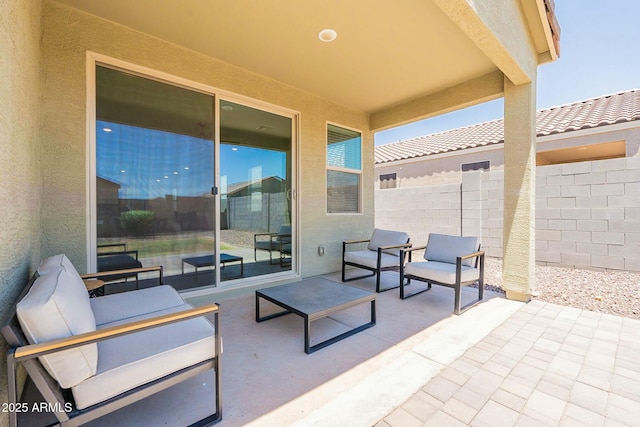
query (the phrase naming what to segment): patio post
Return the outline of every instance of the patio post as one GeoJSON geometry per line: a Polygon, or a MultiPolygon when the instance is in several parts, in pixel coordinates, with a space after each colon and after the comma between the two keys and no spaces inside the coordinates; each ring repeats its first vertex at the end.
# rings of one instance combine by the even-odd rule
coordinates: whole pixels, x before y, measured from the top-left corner
{"type": "Polygon", "coordinates": [[[504,146],[505,164],[504,169],[503,268],[503,284],[507,298],[520,301],[529,301],[535,284],[535,209],[536,133],[535,129],[536,99],[536,81],[535,74],[532,82],[516,85],[505,77],[504,92],[504,129],[505,141],[504,146]]]}

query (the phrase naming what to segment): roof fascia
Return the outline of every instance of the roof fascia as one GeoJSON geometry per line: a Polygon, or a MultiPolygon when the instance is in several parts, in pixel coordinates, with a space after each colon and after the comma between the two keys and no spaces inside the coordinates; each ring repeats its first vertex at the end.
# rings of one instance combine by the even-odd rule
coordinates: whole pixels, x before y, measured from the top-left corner
{"type": "Polygon", "coordinates": [[[514,85],[525,84],[535,80],[538,63],[538,56],[529,33],[530,25],[526,18],[518,0],[504,0],[497,2],[490,0],[432,0],[488,58],[495,64],[514,85]]]}
{"type": "Polygon", "coordinates": [[[635,121],[607,125],[584,129],[567,131],[561,133],[557,133],[549,135],[539,136],[537,138],[537,142],[547,142],[570,138],[577,138],[587,136],[632,129],[636,128],[640,128],[640,120],[633,120],[635,121]]]}
{"type": "Polygon", "coordinates": [[[380,163],[375,163],[375,167],[397,166],[419,162],[427,160],[434,160],[456,156],[462,154],[470,154],[488,152],[486,151],[500,150],[504,148],[503,142],[498,142],[487,146],[475,147],[463,149],[447,151],[447,152],[440,153],[403,159],[380,163]]]}

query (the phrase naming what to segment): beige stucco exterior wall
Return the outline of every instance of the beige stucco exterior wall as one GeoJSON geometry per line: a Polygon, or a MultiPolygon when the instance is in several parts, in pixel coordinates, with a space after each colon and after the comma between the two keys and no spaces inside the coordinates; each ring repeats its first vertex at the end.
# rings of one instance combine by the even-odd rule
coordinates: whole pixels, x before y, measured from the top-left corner
{"type": "MultiPolygon", "coordinates": [[[[39,234],[41,187],[39,144],[41,86],[40,81],[40,33],[41,27],[40,0],[4,2],[0,10],[0,149],[2,153],[0,159],[0,217],[0,316],[4,317],[36,265],[40,254],[40,238],[39,234]]],[[[6,369],[0,370],[0,402],[7,402],[6,369]]],[[[4,340],[0,340],[1,364],[5,366],[6,347],[4,340]]],[[[7,413],[1,413],[0,425],[8,425],[7,413]]]]}
{"type": "Polygon", "coordinates": [[[81,270],[86,264],[87,220],[86,216],[87,196],[86,78],[85,73],[87,50],[173,75],[196,82],[281,106],[301,113],[299,142],[300,180],[298,191],[300,210],[301,274],[308,276],[335,271],[339,268],[340,242],[345,238],[369,235],[373,227],[373,138],[368,129],[368,115],[328,101],[215,59],[47,0],[44,4],[43,33],[43,65],[45,82],[43,144],[45,184],[43,206],[43,256],[65,251],[81,270]],[[324,177],[326,173],[326,121],[363,131],[363,215],[326,215],[326,189],[324,177]],[[327,255],[319,257],[316,250],[319,244],[327,245],[327,255]]]}

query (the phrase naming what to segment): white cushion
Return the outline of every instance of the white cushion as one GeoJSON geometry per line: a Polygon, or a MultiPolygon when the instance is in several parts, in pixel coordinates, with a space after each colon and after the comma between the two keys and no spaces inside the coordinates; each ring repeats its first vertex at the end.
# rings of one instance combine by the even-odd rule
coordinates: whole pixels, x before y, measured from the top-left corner
{"type": "MultiPolygon", "coordinates": [[[[214,357],[215,353],[215,344],[214,329],[210,322],[200,317],[107,340],[98,343],[100,357],[96,374],[73,387],[72,391],[78,408],[82,409],[115,396],[127,390],[147,383],[176,371],[214,357]]],[[[189,304],[165,310],[172,312],[190,308],[189,304]]],[[[122,323],[130,321],[123,319],[122,323]]]]}
{"type": "MultiPolygon", "coordinates": [[[[404,268],[404,273],[426,279],[435,281],[446,284],[454,285],[456,282],[456,268],[455,264],[432,261],[426,262],[415,262],[407,263],[404,268]]],[[[462,266],[461,271],[461,283],[470,282],[479,280],[479,270],[475,268],[466,266],[462,266]]]]}
{"type": "Polygon", "coordinates": [[[79,276],[78,272],[65,254],[59,254],[47,258],[41,261],[37,269],[38,275],[43,275],[49,272],[59,270],[57,269],[63,268],[68,272],[79,276]]]}
{"type": "MultiPolygon", "coordinates": [[[[344,257],[344,261],[373,268],[377,268],[377,253],[369,250],[359,251],[345,252],[344,257]]],[[[381,257],[381,268],[399,266],[399,257],[382,252],[381,257]]]]}
{"type": "MultiPolygon", "coordinates": [[[[375,228],[367,247],[371,251],[377,251],[379,247],[387,246],[400,245],[406,244],[408,242],[409,238],[408,234],[404,232],[386,230],[375,228]]],[[[383,251],[385,252],[399,257],[399,249],[392,249],[388,250],[383,251]]]]}
{"type": "Polygon", "coordinates": [[[185,302],[175,289],[167,285],[163,285],[144,289],[114,294],[96,298],[91,298],[90,303],[95,319],[97,327],[111,326],[109,324],[147,314],[156,314],[169,308],[179,307],[183,306],[185,302]]]}
{"type": "MultiPolygon", "coordinates": [[[[97,330],[86,289],[75,269],[71,272],[64,268],[43,269],[46,273],[37,278],[28,293],[15,307],[21,327],[30,343],[39,343],[97,330]]],[[[50,375],[58,381],[61,387],[70,388],[96,373],[98,358],[97,344],[94,343],[40,357],[39,359],[50,375]]]]}
{"type": "MultiPolygon", "coordinates": [[[[455,266],[458,257],[473,253],[478,250],[478,237],[464,237],[430,233],[426,249],[424,255],[424,259],[431,261],[435,261],[454,264],[455,266]]],[[[475,265],[475,258],[470,258],[462,261],[462,264],[471,267],[475,265]]]]}

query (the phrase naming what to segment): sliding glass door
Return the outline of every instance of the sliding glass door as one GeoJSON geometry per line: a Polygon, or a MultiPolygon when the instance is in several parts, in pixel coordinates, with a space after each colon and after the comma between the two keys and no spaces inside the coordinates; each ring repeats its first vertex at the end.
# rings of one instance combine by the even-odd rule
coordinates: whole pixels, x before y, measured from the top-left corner
{"type": "MultiPolygon", "coordinates": [[[[217,107],[214,95],[102,66],[96,66],[95,210],[96,260],[97,270],[162,265],[167,283],[179,289],[192,289],[255,276],[291,271],[295,250],[292,204],[292,177],[293,117],[225,100],[217,107]],[[215,118],[217,109],[220,116],[218,130],[215,118]]],[[[151,286],[158,281],[142,275],[137,286],[151,286]]],[[[123,284],[112,286],[114,290],[131,288],[132,278],[123,284]]]]}
{"type": "Polygon", "coordinates": [[[221,251],[244,256],[247,277],[291,270],[294,245],[292,222],[292,118],[223,100],[220,107],[220,174],[221,192],[220,207],[221,251]]]}

